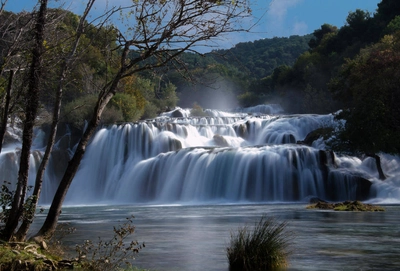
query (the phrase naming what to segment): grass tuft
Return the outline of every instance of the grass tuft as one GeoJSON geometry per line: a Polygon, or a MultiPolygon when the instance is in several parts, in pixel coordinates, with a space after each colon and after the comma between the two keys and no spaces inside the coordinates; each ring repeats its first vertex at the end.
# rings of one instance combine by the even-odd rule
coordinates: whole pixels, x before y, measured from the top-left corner
{"type": "Polygon", "coordinates": [[[251,271],[262,270],[276,270],[287,266],[287,256],[290,254],[288,250],[292,236],[292,233],[286,230],[287,222],[277,222],[274,218],[263,216],[258,223],[256,223],[253,229],[252,229],[247,226],[239,228],[237,233],[231,233],[231,240],[230,247],[227,248],[227,255],[229,263],[229,270],[234,271],[239,270],[244,271],[253,270],[251,271]]]}

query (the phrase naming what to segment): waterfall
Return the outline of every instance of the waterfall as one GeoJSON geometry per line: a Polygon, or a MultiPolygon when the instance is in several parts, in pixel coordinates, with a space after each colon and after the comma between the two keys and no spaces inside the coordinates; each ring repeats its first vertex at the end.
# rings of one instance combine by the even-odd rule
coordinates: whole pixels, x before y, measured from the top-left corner
{"type": "MultiPolygon", "coordinates": [[[[400,201],[400,184],[396,177],[400,171],[400,158],[383,155],[383,167],[390,177],[383,183],[379,181],[373,161],[369,158],[364,160],[349,156],[340,156],[324,150],[323,138],[314,142],[314,146],[307,146],[296,143],[305,139],[307,134],[321,127],[333,127],[337,124],[333,114],[321,115],[286,115],[280,113],[280,107],[275,105],[267,108],[258,106],[271,114],[254,113],[257,108],[236,113],[207,110],[207,117],[189,117],[190,110],[180,109],[179,117],[174,117],[174,113],[164,113],[157,118],[136,123],[126,123],[122,125],[113,125],[99,129],[88,147],[83,160],[70,188],[66,200],[66,204],[194,204],[256,202],[294,202],[305,201],[312,196],[331,201],[356,200],[400,201]]],[[[41,203],[46,204],[50,203],[71,152],[63,150],[66,144],[58,142],[46,172],[41,203]]],[[[18,168],[18,149],[10,149],[0,155],[1,178],[15,181],[18,168]]],[[[42,151],[36,150],[36,158],[31,161],[33,177],[42,151]]],[[[44,135],[40,131],[40,139],[44,135]]]]}
{"type": "Polygon", "coordinates": [[[321,169],[312,165],[318,165],[318,151],[305,147],[293,146],[289,147],[275,146],[264,146],[259,148],[250,147],[234,149],[230,148],[213,148],[209,149],[197,148],[193,150],[189,149],[159,155],[155,157],[141,162],[125,172],[117,184],[114,194],[114,200],[164,203],[169,202],[207,202],[211,201],[234,202],[246,201],[255,202],[278,201],[295,201],[310,195],[325,195],[326,192],[323,185],[319,183],[321,179],[321,169]]]}

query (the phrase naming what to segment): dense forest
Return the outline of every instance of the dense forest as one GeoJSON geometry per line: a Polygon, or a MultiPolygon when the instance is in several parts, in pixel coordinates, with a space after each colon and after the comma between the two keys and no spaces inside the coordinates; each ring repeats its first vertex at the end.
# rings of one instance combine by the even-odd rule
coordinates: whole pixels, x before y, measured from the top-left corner
{"type": "MultiPolygon", "coordinates": [[[[236,101],[240,95],[242,95],[249,90],[255,91],[258,81],[267,76],[271,75],[276,68],[280,66],[292,66],[300,55],[309,49],[308,43],[312,35],[296,36],[257,40],[253,42],[243,42],[228,50],[213,50],[212,52],[202,55],[187,53],[182,55],[181,60],[187,64],[188,71],[190,72],[191,80],[185,80],[175,72],[168,73],[167,76],[172,83],[177,87],[177,92],[180,99],[179,105],[183,107],[191,107],[194,103],[198,103],[204,107],[221,109],[221,105],[210,102],[209,96],[215,97],[219,93],[222,95],[221,99],[231,100],[223,109],[232,109],[233,104],[239,105],[236,101]]],[[[241,106],[248,106],[246,99],[240,99],[242,103],[241,106]]]]}
{"type": "Polygon", "coordinates": [[[400,1],[384,0],[378,4],[377,11],[373,14],[360,10],[350,12],[343,27],[339,28],[325,24],[313,32],[313,37],[309,42],[310,50],[302,54],[291,67],[277,67],[271,76],[261,80],[264,90],[260,95],[276,95],[280,97],[291,98],[282,104],[287,111],[306,113],[327,113],[342,109],[340,117],[347,121],[338,134],[338,143],[333,143],[333,147],[347,151],[371,154],[381,151],[391,153],[400,153],[400,118],[398,106],[400,99],[399,79],[400,69],[399,47],[400,29],[400,1]]]}
{"type": "MultiPolygon", "coordinates": [[[[337,117],[346,121],[342,128],[334,132],[336,140],[332,140],[331,147],[337,151],[366,154],[374,156],[376,152],[400,153],[400,113],[398,105],[400,101],[400,2],[395,0],[382,0],[373,14],[362,10],[350,11],[345,25],[339,28],[325,23],[310,36],[268,39],[246,43],[241,43],[229,50],[222,50],[207,54],[202,62],[196,61],[190,66],[192,71],[200,70],[202,75],[212,72],[230,82],[234,82],[234,87],[230,88],[234,93],[242,106],[252,106],[262,103],[280,103],[287,113],[331,113],[341,110],[337,117]],[[216,56],[225,56],[222,59],[216,56]]],[[[202,92],[199,96],[210,97],[210,93],[202,92]]],[[[182,85],[174,81],[180,90],[182,85]]]]}
{"type": "MultiPolygon", "coordinates": [[[[373,152],[380,150],[399,153],[399,116],[397,106],[399,97],[398,82],[399,65],[398,46],[400,35],[400,3],[394,0],[384,0],[378,4],[376,12],[372,14],[362,10],[350,11],[344,26],[340,27],[324,24],[309,35],[267,39],[240,43],[228,50],[216,50],[203,54],[184,52],[163,69],[139,72],[120,81],[116,94],[108,105],[102,117],[102,123],[116,123],[151,118],[164,111],[172,109],[176,106],[186,107],[199,106],[205,108],[231,109],[237,106],[253,106],[260,103],[280,103],[287,113],[330,113],[342,109],[341,117],[347,120],[345,130],[341,135],[344,142],[351,142],[344,148],[353,149],[369,149],[373,152]],[[365,138],[364,142],[358,142],[358,138],[365,138]]],[[[74,68],[65,80],[61,120],[81,127],[89,117],[97,97],[99,86],[103,84],[105,76],[118,68],[118,52],[103,49],[114,47],[119,37],[117,32],[110,26],[89,25],[81,39],[78,50],[86,52],[74,60],[74,68]]],[[[32,37],[29,31],[20,32],[17,43],[8,28],[2,28],[0,46],[3,68],[0,77],[3,113],[6,103],[10,116],[19,117],[23,111],[26,72],[24,68],[32,37]],[[6,102],[7,86],[12,86],[13,94],[6,102]]],[[[51,78],[58,76],[54,65],[62,60],[61,55],[69,49],[66,41],[75,33],[80,17],[65,10],[54,9],[50,13],[51,20],[58,21],[46,29],[45,39],[47,50],[44,58],[46,82],[41,88],[41,121],[46,122],[55,99],[51,91],[55,86],[51,78]]],[[[6,25],[11,21],[17,21],[21,29],[29,29],[29,14],[15,14],[4,11],[0,17],[1,24],[6,25]]],[[[139,53],[131,51],[131,58],[139,53]]]]}

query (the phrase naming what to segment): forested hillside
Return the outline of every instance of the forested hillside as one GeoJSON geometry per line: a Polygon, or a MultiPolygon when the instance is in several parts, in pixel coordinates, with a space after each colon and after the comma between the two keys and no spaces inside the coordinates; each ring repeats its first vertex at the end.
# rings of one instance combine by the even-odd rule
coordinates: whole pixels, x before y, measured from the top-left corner
{"type": "Polygon", "coordinates": [[[215,50],[209,53],[202,55],[187,53],[181,56],[181,60],[187,64],[188,70],[188,76],[191,80],[187,81],[178,74],[173,72],[169,73],[168,77],[177,87],[177,91],[180,96],[180,105],[186,107],[191,107],[195,102],[204,107],[231,109],[233,104],[240,105],[247,105],[237,103],[238,96],[254,88],[254,83],[267,76],[271,75],[274,69],[282,65],[291,66],[300,55],[309,49],[308,43],[312,35],[296,36],[257,40],[253,42],[243,42],[228,50],[215,50]],[[227,100],[226,104],[215,103],[215,99],[210,99],[210,97],[227,100]]]}
{"type": "Polygon", "coordinates": [[[303,36],[277,37],[270,39],[264,39],[251,42],[240,43],[228,50],[215,50],[210,56],[220,63],[226,65],[231,65],[248,73],[250,77],[260,79],[272,74],[273,70],[277,67],[283,65],[292,66],[297,58],[303,53],[309,49],[308,43],[312,37],[312,35],[307,35],[303,36]]]}
{"type": "MultiPolygon", "coordinates": [[[[340,27],[324,24],[310,35],[268,39],[240,43],[228,50],[217,50],[205,54],[183,53],[162,70],[139,72],[120,81],[116,94],[109,104],[102,118],[103,123],[115,123],[155,117],[159,113],[173,108],[177,105],[184,107],[218,108],[227,110],[237,106],[251,106],[262,103],[280,103],[288,113],[328,113],[343,109],[347,121],[348,137],[357,138],[375,131],[369,142],[389,150],[394,146],[387,141],[396,141],[399,125],[398,108],[394,105],[399,104],[398,84],[400,62],[397,58],[400,35],[400,2],[395,0],[382,0],[374,14],[360,10],[350,11],[344,26],[340,27]],[[371,127],[363,131],[359,129],[359,125],[371,127]],[[383,142],[376,143],[377,137],[383,142]],[[186,69],[176,69],[177,65],[186,69]]],[[[103,49],[115,46],[117,35],[112,28],[93,26],[87,27],[78,50],[85,52],[74,60],[74,69],[68,76],[64,88],[62,120],[80,127],[90,114],[98,93],[106,75],[113,72],[118,66],[118,50],[111,51],[103,49]]],[[[16,41],[17,34],[4,27],[0,29],[2,37],[0,48],[2,56],[2,68],[0,91],[5,105],[8,81],[12,79],[13,94],[10,100],[9,110],[12,116],[18,116],[22,110],[27,60],[32,37],[29,31],[22,31],[16,41]],[[10,79],[10,70],[15,71],[10,79]]],[[[51,83],[58,73],[52,65],[62,60],[63,53],[68,49],[65,42],[76,30],[79,17],[73,13],[60,10],[51,10],[50,18],[62,18],[61,23],[48,28],[46,34],[47,51],[44,58],[47,80],[45,85],[41,86],[46,94],[41,96],[42,112],[48,112],[54,100],[53,95],[47,95],[55,86],[51,83]]],[[[29,29],[29,14],[15,14],[3,11],[0,18],[3,26],[15,20],[22,29],[29,29]]],[[[131,57],[137,56],[139,52],[131,51],[131,57]]]]}
{"type": "Polygon", "coordinates": [[[334,78],[342,75],[343,66],[351,59],[355,59],[386,39],[394,39],[398,34],[400,18],[396,16],[400,15],[400,2],[391,0],[383,0],[379,5],[375,14],[360,10],[350,12],[343,27],[339,28],[335,26],[324,24],[313,32],[313,37],[309,42],[310,50],[302,54],[295,62],[293,66],[281,66],[275,69],[272,76],[258,82],[259,88],[250,94],[260,97],[270,96],[280,98],[287,112],[302,113],[327,113],[343,108],[343,95],[334,95],[329,86],[334,78]]]}
{"type": "MultiPolygon", "coordinates": [[[[192,72],[201,83],[225,82],[214,87],[205,88],[197,86],[200,91],[196,92],[196,85],[191,85],[188,93],[198,101],[207,103],[214,94],[222,89],[229,89],[224,94],[227,100],[232,96],[238,99],[241,106],[252,106],[262,103],[280,103],[288,113],[330,113],[342,109],[341,117],[347,122],[336,136],[337,141],[332,143],[332,147],[338,150],[373,154],[379,151],[400,153],[400,113],[398,107],[400,103],[400,56],[400,2],[395,0],[381,0],[374,14],[361,10],[350,11],[345,25],[339,28],[325,23],[310,36],[267,39],[258,41],[238,44],[233,49],[216,51],[203,57],[190,55],[187,61],[192,72]],[[296,60],[291,57],[299,54],[296,60]]],[[[222,99],[220,94],[216,100],[222,99]]],[[[179,89],[183,85],[177,84],[179,89]]]]}
{"type": "MultiPolygon", "coordinates": [[[[89,119],[101,88],[107,75],[115,73],[119,65],[118,60],[120,52],[116,49],[111,51],[106,48],[118,48],[116,44],[117,32],[111,27],[100,27],[88,24],[76,50],[80,52],[74,59],[74,67],[65,79],[66,83],[63,89],[63,101],[65,105],[62,110],[61,121],[72,123],[78,127],[82,127],[84,121],[89,119]]],[[[168,82],[160,82],[160,77],[155,74],[148,73],[143,75],[137,74],[124,78],[119,84],[117,93],[112,99],[102,117],[103,123],[109,123],[135,121],[141,118],[153,117],[166,108],[173,108],[178,101],[174,86],[168,82]]],[[[10,101],[10,116],[17,116],[22,113],[26,87],[27,68],[32,36],[30,32],[31,16],[27,13],[16,14],[8,12],[2,12],[0,18],[3,26],[0,30],[1,40],[0,46],[2,70],[1,77],[0,93],[5,97],[7,86],[12,87],[12,95],[10,101]],[[11,31],[6,26],[15,21],[17,22],[16,29],[21,28],[20,32],[11,31]],[[12,81],[8,82],[9,70],[13,71],[12,81]]],[[[45,41],[47,50],[44,56],[43,64],[45,71],[46,83],[40,86],[42,90],[40,100],[42,107],[42,121],[47,121],[46,117],[51,111],[55,98],[53,94],[59,73],[55,65],[62,62],[63,58],[67,57],[66,52],[71,49],[70,45],[71,39],[76,33],[79,17],[68,11],[57,9],[49,10],[49,20],[55,21],[46,28],[45,41]]]]}
{"type": "Polygon", "coordinates": [[[269,97],[274,100],[277,96],[287,112],[300,113],[329,113],[341,109],[343,110],[339,117],[347,121],[336,136],[336,140],[331,146],[337,150],[366,153],[370,155],[382,151],[393,153],[400,153],[400,116],[399,112],[400,96],[400,2],[396,0],[382,0],[378,5],[376,13],[372,14],[361,10],[350,12],[344,26],[340,28],[325,24],[313,32],[314,36],[309,44],[311,49],[300,56],[292,67],[282,66],[275,69],[272,75],[265,80],[260,80],[261,91],[257,93],[252,92],[250,96],[256,97],[269,97]]]}

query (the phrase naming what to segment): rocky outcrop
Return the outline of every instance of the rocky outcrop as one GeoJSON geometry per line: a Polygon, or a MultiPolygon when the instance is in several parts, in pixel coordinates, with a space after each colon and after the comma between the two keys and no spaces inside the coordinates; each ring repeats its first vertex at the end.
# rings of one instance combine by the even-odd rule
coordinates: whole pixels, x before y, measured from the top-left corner
{"type": "Polygon", "coordinates": [[[318,139],[322,137],[324,137],[324,138],[328,136],[332,133],[333,129],[331,128],[319,128],[315,130],[307,134],[307,135],[304,140],[300,141],[297,141],[298,144],[304,144],[302,145],[312,146],[313,142],[318,139]]]}
{"type": "Polygon", "coordinates": [[[177,109],[175,110],[171,113],[171,117],[174,118],[180,118],[184,117],[184,115],[181,110],[177,109]]]}
{"type": "Polygon", "coordinates": [[[8,145],[20,143],[20,140],[18,136],[9,132],[10,131],[6,131],[5,135],[4,136],[4,141],[3,145],[6,146],[8,145]]]}
{"type": "Polygon", "coordinates": [[[180,140],[172,138],[170,138],[169,141],[169,150],[177,151],[181,149],[182,149],[182,142],[180,140]]]}
{"type": "Polygon", "coordinates": [[[238,136],[244,139],[247,139],[249,134],[249,130],[251,125],[249,121],[245,122],[247,123],[242,123],[233,125],[233,128],[238,136]]]}
{"type": "Polygon", "coordinates": [[[365,204],[359,201],[348,201],[337,203],[330,203],[323,201],[319,201],[317,202],[312,204],[308,206],[307,205],[307,209],[320,209],[324,210],[345,211],[359,211],[368,212],[385,211],[385,209],[379,206],[375,206],[370,204],[365,204]]]}

